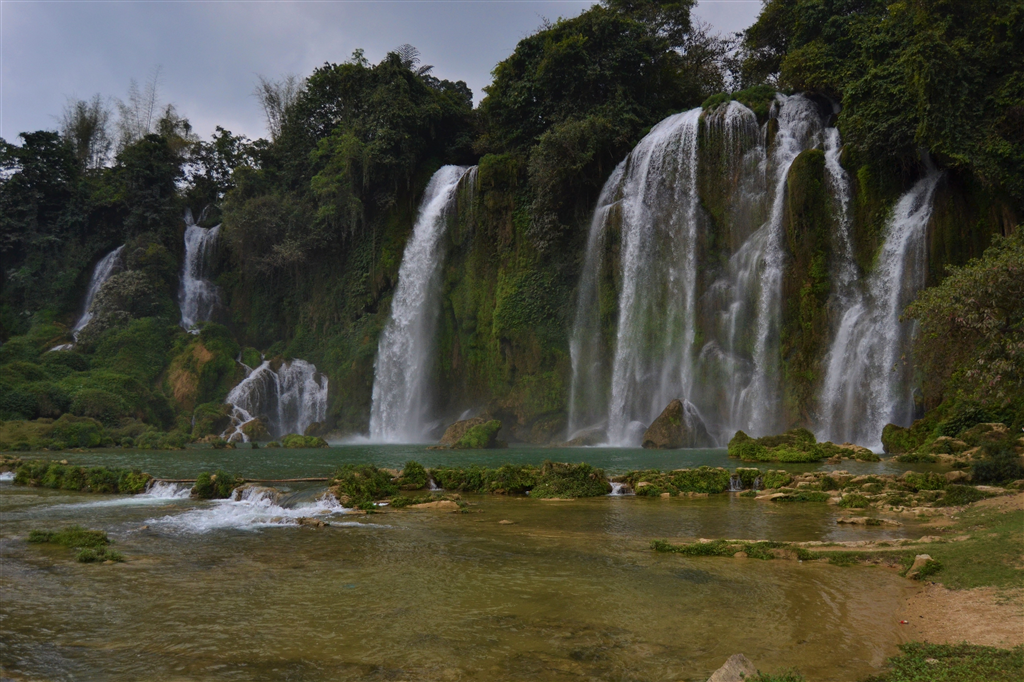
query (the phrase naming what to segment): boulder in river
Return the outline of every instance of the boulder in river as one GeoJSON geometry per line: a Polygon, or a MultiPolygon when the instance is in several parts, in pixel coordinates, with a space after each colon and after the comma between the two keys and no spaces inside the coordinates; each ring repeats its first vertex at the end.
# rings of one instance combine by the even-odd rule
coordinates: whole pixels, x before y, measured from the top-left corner
{"type": "Polygon", "coordinates": [[[440,446],[450,447],[454,446],[465,434],[472,427],[485,424],[489,419],[483,416],[479,416],[468,419],[457,421],[448,426],[439,442],[440,446]]]}
{"type": "Polygon", "coordinates": [[[659,416],[644,433],[642,444],[643,448],[666,449],[709,447],[714,445],[697,408],[690,402],[676,399],[670,402],[659,416]]]}
{"type": "Polygon", "coordinates": [[[758,674],[757,670],[749,659],[742,654],[733,654],[708,680],[708,682],[742,682],[754,679],[758,674]]]}
{"type": "Polygon", "coordinates": [[[439,444],[456,449],[482,449],[508,447],[506,443],[497,439],[498,434],[502,427],[502,422],[495,419],[487,419],[483,417],[478,417],[460,421],[448,426],[439,444]]]}

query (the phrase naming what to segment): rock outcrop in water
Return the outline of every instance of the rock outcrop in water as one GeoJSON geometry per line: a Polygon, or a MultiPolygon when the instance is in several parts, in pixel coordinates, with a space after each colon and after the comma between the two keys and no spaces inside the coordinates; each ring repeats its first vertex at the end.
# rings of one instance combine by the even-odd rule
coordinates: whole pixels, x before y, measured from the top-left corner
{"type": "Polygon", "coordinates": [[[692,403],[676,399],[670,402],[659,416],[644,433],[642,443],[643,448],[666,449],[713,447],[715,443],[708,433],[700,414],[692,403]]]}

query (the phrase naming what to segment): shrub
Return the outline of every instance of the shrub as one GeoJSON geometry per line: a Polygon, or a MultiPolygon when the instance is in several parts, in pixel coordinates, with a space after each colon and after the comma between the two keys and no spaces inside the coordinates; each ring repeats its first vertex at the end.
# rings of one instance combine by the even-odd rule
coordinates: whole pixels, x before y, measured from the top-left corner
{"type": "Polygon", "coordinates": [[[817,444],[814,435],[806,429],[797,428],[778,435],[753,439],[742,431],[738,431],[730,441],[728,448],[729,456],[738,458],[744,461],[809,462],[817,462],[826,457],[826,451],[817,444]]]}
{"type": "Polygon", "coordinates": [[[226,499],[230,497],[233,490],[244,482],[240,479],[220,470],[213,474],[206,472],[200,473],[191,492],[192,497],[200,499],[226,499]]]}
{"type": "Polygon", "coordinates": [[[865,496],[855,493],[851,493],[843,496],[839,504],[840,507],[845,508],[865,508],[869,506],[870,501],[865,496]]]}
{"type": "Polygon", "coordinates": [[[118,552],[107,549],[100,549],[86,548],[79,551],[76,557],[77,561],[83,563],[91,563],[108,561],[121,562],[124,560],[123,556],[118,552]]]}
{"type": "Polygon", "coordinates": [[[286,448],[325,448],[330,446],[323,438],[315,436],[307,436],[295,434],[288,434],[282,438],[281,445],[286,448]]]}
{"type": "Polygon", "coordinates": [[[429,481],[429,477],[424,467],[420,464],[414,461],[409,461],[405,465],[397,483],[401,490],[418,490],[426,487],[429,481]]]}
{"type": "Polygon", "coordinates": [[[945,494],[939,503],[943,506],[961,506],[971,504],[985,498],[986,495],[972,486],[962,485],[951,485],[947,487],[945,494]]]}
{"type": "Polygon", "coordinates": [[[482,449],[495,447],[497,440],[497,434],[501,430],[502,424],[499,420],[491,420],[483,424],[479,424],[468,429],[464,435],[451,447],[454,449],[482,449]]]}
{"type": "Polygon", "coordinates": [[[344,505],[358,505],[368,502],[392,497],[398,494],[399,490],[390,473],[373,465],[345,465],[336,474],[330,485],[337,487],[339,497],[344,505]]]}
{"type": "Polygon", "coordinates": [[[934,473],[924,473],[909,472],[899,479],[902,486],[912,492],[942,490],[946,488],[947,482],[944,476],[934,473]]]}
{"type": "Polygon", "coordinates": [[[70,406],[70,412],[75,415],[95,419],[106,425],[115,425],[119,418],[125,414],[123,403],[119,397],[107,391],[99,389],[83,389],[76,394],[70,406]]]}
{"type": "Polygon", "coordinates": [[[530,492],[530,496],[536,498],[561,498],[594,497],[608,494],[611,490],[611,486],[602,470],[585,463],[575,464],[546,461],[542,466],[535,486],[530,492]]]}
{"type": "Polygon", "coordinates": [[[984,484],[1002,484],[1024,478],[1024,464],[1021,460],[1021,456],[1016,453],[1013,440],[1008,440],[998,443],[986,444],[983,448],[984,458],[973,463],[972,468],[972,480],[977,483],[984,484]]]}
{"type": "Polygon", "coordinates": [[[773,489],[782,487],[786,485],[792,480],[792,476],[788,473],[782,470],[770,470],[762,475],[762,487],[765,489],[773,489]]]}
{"type": "Polygon", "coordinates": [[[136,494],[144,491],[152,478],[149,474],[135,470],[94,467],[88,468],[37,460],[23,463],[16,472],[15,484],[85,492],[119,494],[136,494]]]}
{"type": "Polygon", "coordinates": [[[731,476],[727,470],[703,466],[696,469],[688,469],[672,472],[671,481],[675,488],[682,492],[714,493],[721,493],[728,489],[731,476]]]}
{"type": "Polygon", "coordinates": [[[53,423],[50,434],[52,438],[61,440],[67,443],[69,447],[97,447],[101,445],[105,432],[103,425],[98,421],[89,417],[77,417],[66,413],[53,423]]]}
{"type": "Polygon", "coordinates": [[[31,530],[27,542],[34,543],[44,543],[55,544],[70,548],[81,548],[102,549],[111,543],[105,531],[95,530],[90,530],[78,525],[73,525],[58,531],[49,531],[31,530]]]}

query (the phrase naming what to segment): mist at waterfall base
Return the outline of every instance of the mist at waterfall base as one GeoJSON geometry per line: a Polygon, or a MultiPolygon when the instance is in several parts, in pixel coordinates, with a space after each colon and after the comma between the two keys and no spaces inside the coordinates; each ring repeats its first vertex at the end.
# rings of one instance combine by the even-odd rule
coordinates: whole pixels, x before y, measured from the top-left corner
{"type": "Polygon", "coordinates": [[[782,432],[780,354],[782,280],[786,263],[784,217],[788,169],[806,149],[825,149],[827,182],[835,204],[836,220],[830,232],[833,247],[831,307],[840,321],[824,364],[818,430],[821,437],[841,442],[849,440],[877,447],[885,422],[909,423],[910,372],[892,370],[901,350],[907,349],[913,330],[898,315],[925,283],[924,236],[938,175],[930,173],[899,200],[889,219],[878,265],[865,277],[852,259],[849,179],[837,161],[841,145],[838,131],[826,124],[832,113],[807,97],[778,95],[769,115],[778,127],[769,145],[768,124],[760,125],[752,111],[735,100],[705,112],[696,109],[669,117],[654,127],[612,174],[603,189],[591,222],[570,343],[572,378],[567,432],[570,437],[588,430],[603,430],[609,445],[637,446],[645,429],[673,398],[691,402],[721,446],[739,429],[756,436],[782,432]],[[701,204],[707,190],[726,194],[727,213],[716,237],[727,242],[727,261],[717,269],[709,246],[711,221],[701,204]],[[601,329],[603,289],[618,281],[615,336],[608,340],[601,329]],[[620,272],[611,272],[613,240],[618,240],[620,272]]]}
{"type": "Polygon", "coordinates": [[[426,188],[412,233],[404,252],[388,321],[380,337],[375,363],[369,431],[371,440],[378,442],[421,442],[427,439],[428,426],[433,418],[430,379],[434,364],[435,330],[440,307],[440,278],[445,255],[445,237],[458,186],[464,177],[473,183],[476,167],[443,166],[432,177],[426,188]]]}

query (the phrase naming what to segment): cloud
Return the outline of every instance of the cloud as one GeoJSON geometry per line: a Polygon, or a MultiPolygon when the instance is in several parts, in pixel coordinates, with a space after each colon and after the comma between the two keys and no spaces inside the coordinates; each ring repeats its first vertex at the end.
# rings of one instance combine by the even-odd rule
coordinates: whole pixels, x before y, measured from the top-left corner
{"type": "MultiPolygon", "coordinates": [[[[258,73],[274,78],[290,73],[304,76],[325,62],[342,62],[360,47],[372,63],[380,60],[393,48],[406,42],[415,45],[438,77],[468,82],[478,102],[495,64],[509,55],[519,40],[536,30],[543,20],[577,15],[593,2],[513,2],[80,2],[3,4],[3,100],[0,109],[0,136],[10,140],[23,131],[55,127],[67,97],[124,96],[131,78],[143,84],[159,66],[161,101],[173,103],[201,135],[208,136],[217,125],[254,138],[265,135],[262,113],[252,93],[258,73]]],[[[760,4],[707,4],[698,8],[697,14],[723,31],[738,30],[752,21],[760,4]]]]}

